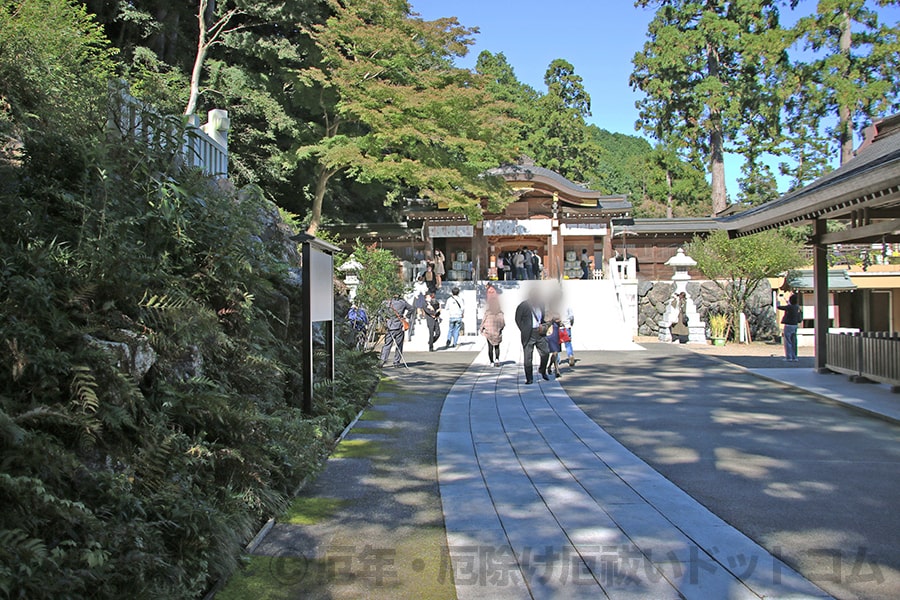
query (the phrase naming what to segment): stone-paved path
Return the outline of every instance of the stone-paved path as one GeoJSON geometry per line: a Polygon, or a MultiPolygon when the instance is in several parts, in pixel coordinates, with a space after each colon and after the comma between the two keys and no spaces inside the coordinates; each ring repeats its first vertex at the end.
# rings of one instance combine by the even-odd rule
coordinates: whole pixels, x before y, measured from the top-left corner
{"type": "Polygon", "coordinates": [[[664,600],[670,598],[726,599],[753,598],[822,598],[828,596],[777,558],[716,516],[625,448],[576,406],[556,381],[523,384],[517,343],[504,344],[505,361],[500,369],[488,365],[482,354],[451,389],[443,405],[437,437],[438,472],[448,543],[459,598],[624,598],[664,600]]]}
{"type": "Polygon", "coordinates": [[[886,415],[860,414],[861,407],[874,414],[879,400],[896,405],[898,397],[875,385],[851,384],[841,375],[814,375],[810,359],[803,359],[798,367],[768,369],[764,357],[728,357],[729,363],[705,357],[681,347],[663,344],[645,344],[645,351],[616,356],[608,353],[581,353],[582,362],[572,373],[564,372],[562,386],[582,411],[638,456],[706,507],[782,559],[828,593],[843,600],[895,600],[900,597],[900,511],[900,427],[886,415]],[[775,382],[753,375],[757,368],[775,382]],[[800,390],[809,382],[815,395],[800,390]]]}

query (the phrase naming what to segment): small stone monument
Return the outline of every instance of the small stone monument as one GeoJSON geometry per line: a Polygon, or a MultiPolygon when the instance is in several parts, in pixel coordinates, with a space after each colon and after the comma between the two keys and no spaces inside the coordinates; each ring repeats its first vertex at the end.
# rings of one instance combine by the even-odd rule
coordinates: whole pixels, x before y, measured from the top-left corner
{"type": "Polygon", "coordinates": [[[693,299],[686,292],[687,282],[692,279],[689,273],[689,269],[697,265],[696,261],[685,254],[683,249],[679,248],[676,254],[664,264],[674,268],[674,273],[672,278],[673,286],[672,295],[666,303],[666,309],[662,319],[659,323],[659,340],[665,342],[672,342],[670,324],[678,314],[673,314],[677,309],[673,304],[677,305],[675,301],[680,293],[684,292],[686,296],[686,315],[688,320],[689,336],[688,343],[706,344],[706,324],[701,320],[693,299]]]}

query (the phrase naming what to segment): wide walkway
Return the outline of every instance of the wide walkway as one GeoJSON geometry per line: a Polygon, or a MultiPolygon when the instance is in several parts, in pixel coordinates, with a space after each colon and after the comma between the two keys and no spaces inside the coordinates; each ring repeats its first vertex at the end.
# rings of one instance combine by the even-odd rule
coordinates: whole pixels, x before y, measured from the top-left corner
{"type": "Polygon", "coordinates": [[[437,435],[438,475],[450,556],[459,598],[618,598],[653,599],[823,598],[828,596],[763,548],[719,518],[615,440],[577,406],[556,381],[523,385],[517,343],[504,344],[505,358],[502,368],[488,367],[482,354],[453,386],[444,403],[437,435]]]}
{"type": "MultiPolygon", "coordinates": [[[[812,375],[812,364],[771,371],[781,376],[777,383],[760,378],[737,365],[701,356],[680,346],[646,343],[644,351],[618,357],[604,353],[581,353],[582,363],[561,380],[567,393],[594,422],[685,492],[837,598],[849,600],[893,600],[900,597],[900,513],[896,510],[900,487],[900,427],[782,384],[784,380],[796,382],[812,375]]],[[[878,386],[859,385],[843,393],[867,394],[877,390],[878,386]]],[[[742,366],[765,367],[762,360],[739,359],[742,366]]],[[[834,375],[823,377],[838,387],[847,379],[834,375]]]]}

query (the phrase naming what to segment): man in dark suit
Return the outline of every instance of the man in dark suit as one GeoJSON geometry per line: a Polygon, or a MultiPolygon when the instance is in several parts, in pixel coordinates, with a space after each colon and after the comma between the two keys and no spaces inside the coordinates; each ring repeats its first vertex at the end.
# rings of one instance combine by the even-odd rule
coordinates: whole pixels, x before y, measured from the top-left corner
{"type": "Polygon", "coordinates": [[[536,347],[540,356],[539,371],[544,380],[549,380],[547,373],[547,367],[549,356],[549,347],[545,336],[540,334],[540,326],[544,322],[545,312],[540,302],[537,290],[533,289],[529,293],[527,299],[518,305],[514,318],[520,331],[524,354],[524,365],[526,384],[533,384],[533,353],[536,347]]]}
{"type": "Polygon", "coordinates": [[[408,323],[408,319],[415,309],[398,294],[394,294],[391,300],[385,302],[386,335],[380,358],[382,368],[386,364],[390,354],[392,346],[396,347],[393,365],[398,368],[402,363],[402,355],[405,333],[404,322],[408,323]]]}

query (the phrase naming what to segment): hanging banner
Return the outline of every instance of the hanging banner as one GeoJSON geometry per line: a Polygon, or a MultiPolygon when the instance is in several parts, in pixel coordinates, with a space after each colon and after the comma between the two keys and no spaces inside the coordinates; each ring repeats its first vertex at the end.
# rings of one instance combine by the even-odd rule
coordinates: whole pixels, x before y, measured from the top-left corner
{"type": "Polygon", "coordinates": [[[433,225],[428,228],[429,238],[472,238],[474,235],[474,227],[471,225],[433,225]]]}
{"type": "Polygon", "coordinates": [[[552,228],[551,219],[536,219],[532,220],[522,219],[517,220],[484,220],[484,235],[489,236],[508,236],[531,235],[550,235],[552,228]]]}
{"type": "Polygon", "coordinates": [[[564,236],[604,236],[608,234],[608,229],[606,224],[598,223],[563,223],[560,227],[560,233],[564,236]]]}

